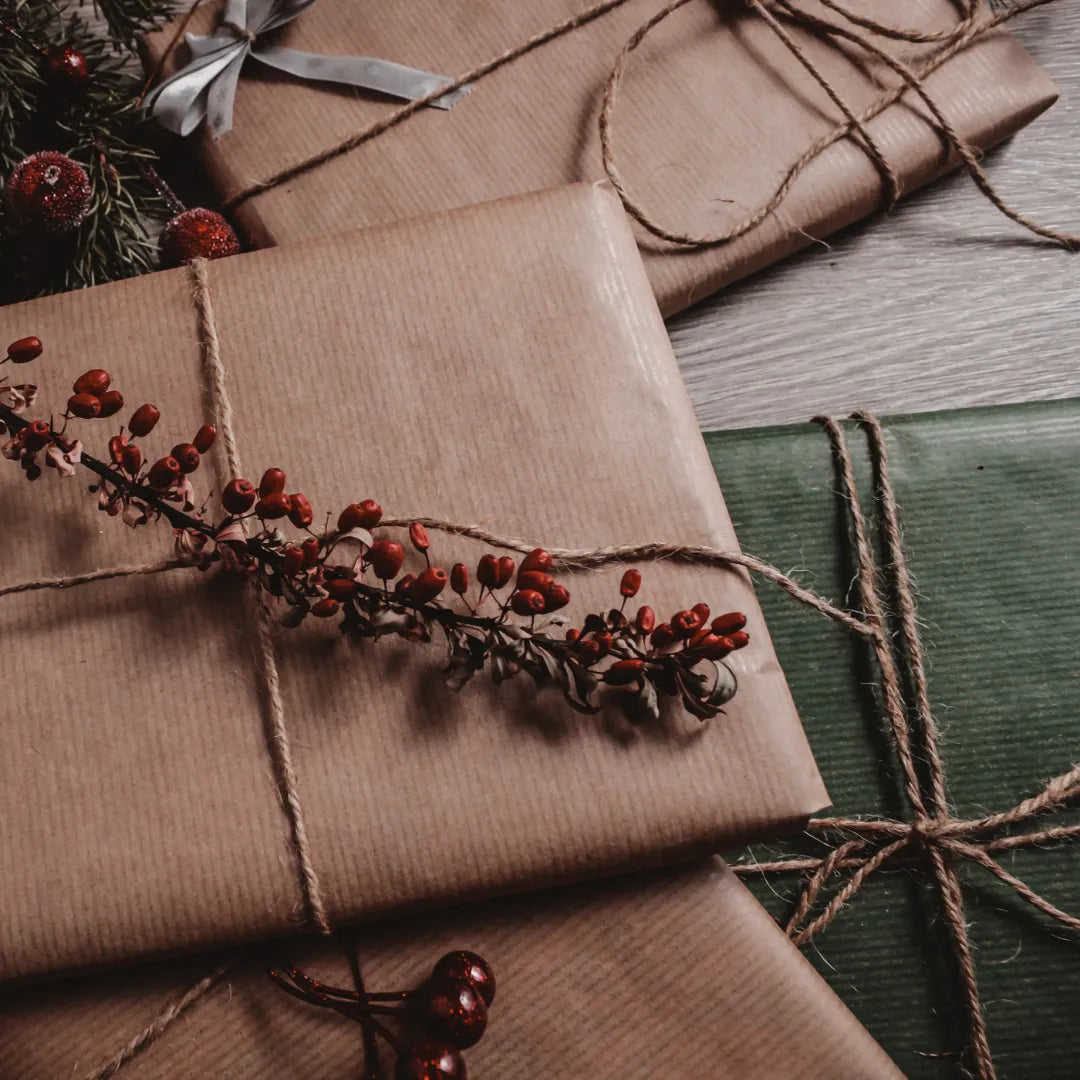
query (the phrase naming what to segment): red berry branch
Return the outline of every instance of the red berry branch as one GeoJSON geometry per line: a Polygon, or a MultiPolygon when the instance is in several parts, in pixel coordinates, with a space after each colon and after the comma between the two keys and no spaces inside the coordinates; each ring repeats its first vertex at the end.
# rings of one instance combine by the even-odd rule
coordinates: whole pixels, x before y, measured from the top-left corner
{"type": "MultiPolygon", "coordinates": [[[[358,978],[356,990],[327,985],[292,967],[273,967],[268,973],[281,989],[304,1002],[335,1011],[361,1023],[367,1031],[385,1040],[397,1054],[395,1080],[466,1080],[466,1066],[461,1051],[476,1045],[487,1030],[488,1011],[495,998],[496,980],[490,965],[478,954],[462,950],[447,953],[436,963],[430,977],[419,990],[368,993],[358,978]],[[413,1038],[407,1041],[399,1036],[378,1017],[403,1019],[413,1038]]],[[[370,1042],[366,1051],[365,1078],[378,1076],[377,1052],[370,1042]]]]}
{"type": "MultiPolygon", "coordinates": [[[[457,691],[485,667],[496,684],[524,672],[540,686],[555,684],[578,712],[598,713],[603,698],[615,701],[633,724],[659,718],[659,694],[680,700],[700,720],[715,716],[736,691],[736,680],[724,657],[748,644],[744,615],[731,611],[710,620],[710,607],[702,602],[658,624],[653,608],[642,605],[631,618],[623,609],[641,588],[641,572],[627,568],[620,582],[621,604],[606,613],[588,614],[579,628],[563,629],[568,621],[558,613],[570,603],[570,593],[553,575],[553,556],[539,547],[517,562],[509,556],[482,555],[473,574],[460,562],[447,571],[431,563],[429,534],[419,521],[408,526],[408,541],[424,562],[417,572],[405,572],[406,548],[392,537],[372,535],[384,512],[372,499],[342,509],[334,531],[313,532],[314,510],[303,492],[286,493],[287,475],[279,468],[266,469],[258,485],[234,477],[221,492],[219,520],[209,517],[206,503],[197,507],[192,478],[216,440],[216,430],[208,423],[162,458],[144,454],[143,445],[160,421],[159,409],[141,404],[108,443],[108,463],[91,456],[69,431],[73,421],[108,419],[125,407],[106,370],[94,369],[76,379],[61,421],[25,418],[37,398],[36,386],[0,380],[0,433],[8,433],[2,456],[19,462],[28,481],[40,478],[43,465],[71,477],[80,465],[94,472],[100,509],[135,528],[164,518],[173,526],[177,557],[204,571],[218,564],[227,572],[246,575],[285,605],[281,624],[294,628],[308,617],[338,620],[342,634],[364,639],[395,635],[411,641],[430,642],[434,627],[442,631],[450,651],[445,680],[457,691]]],[[[29,336],[11,344],[0,363],[26,364],[43,353],[40,340],[29,336]]]]}

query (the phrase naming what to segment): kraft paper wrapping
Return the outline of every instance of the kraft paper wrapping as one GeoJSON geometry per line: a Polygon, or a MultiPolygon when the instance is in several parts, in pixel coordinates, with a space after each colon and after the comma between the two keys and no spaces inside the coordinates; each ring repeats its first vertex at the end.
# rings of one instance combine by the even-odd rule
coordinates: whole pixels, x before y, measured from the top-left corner
{"type": "MultiPolygon", "coordinates": [[[[495,967],[498,987],[486,1035],[466,1056],[470,1079],[496,1080],[521,1077],[695,1080],[897,1080],[901,1074],[733,876],[717,860],[710,864],[469,907],[429,917],[369,928],[352,940],[245,953],[227,979],[118,1072],[120,1080],[213,1076],[235,1079],[352,1080],[360,1073],[361,1041],[358,1025],[290,999],[264,976],[260,959],[294,959],[311,972],[348,985],[347,948],[357,948],[368,988],[394,989],[418,985],[445,950],[467,946],[479,950],[495,967]]],[[[8,992],[0,1012],[0,1076],[3,1080],[72,1077],[83,1080],[220,961],[216,956],[8,992]]]]}
{"type": "MultiPolygon", "coordinates": [[[[736,538],[623,212],[606,188],[584,185],[209,264],[210,283],[244,471],[280,465],[320,512],[372,495],[393,515],[430,514],[560,546],[587,547],[664,538],[734,549],[736,538]]],[[[666,565],[647,565],[641,600],[671,612],[700,601],[748,613],[752,643],[734,662],[741,688],[726,713],[704,729],[677,709],[629,743],[571,711],[561,697],[479,679],[457,696],[441,680],[445,651],[387,640],[355,649],[323,622],[277,635],[282,697],[311,855],[334,926],[403,908],[563,882],[720,849],[744,838],[795,829],[827,800],[749,584],[743,573],[666,565]]],[[[4,721],[0,734],[0,978],[277,935],[297,927],[300,900],[296,862],[270,765],[249,600],[239,583],[187,571],[0,598],[0,632],[6,644],[4,721]]],[[[45,408],[62,408],[70,381],[87,367],[105,364],[130,401],[155,400],[164,416],[148,446],[165,452],[207,418],[205,380],[187,268],[2,309],[0,341],[38,333],[48,350],[35,367],[45,408]]],[[[99,513],[82,480],[24,482],[12,464],[3,489],[0,585],[164,558],[172,548],[167,526],[132,531],[99,513]]],[[[571,616],[611,606],[621,570],[568,577],[571,616]]],[[[485,547],[435,534],[434,559],[474,563],[485,547]]],[[[217,468],[199,472],[200,492],[228,481],[217,468]]]]}
{"type": "MultiPolygon", "coordinates": [[[[597,121],[606,78],[623,43],[661,6],[657,0],[633,0],[485,77],[451,111],[425,109],[361,146],[238,206],[234,219],[256,247],[280,244],[603,176],[597,121]]],[[[617,161],[639,202],[668,228],[700,235],[732,226],[765,201],[806,148],[836,125],[839,112],[763,22],[738,3],[700,2],[688,4],[659,26],[633,55],[614,119],[617,161]]],[[[420,0],[403,6],[368,0],[320,0],[274,37],[283,46],[317,52],[370,54],[456,77],[588,7],[584,0],[543,0],[525,5],[474,0],[420,0]]],[[[873,212],[881,205],[881,179],[866,155],[852,140],[840,140],[814,161],[796,182],[779,213],[731,244],[706,250],[673,249],[638,230],[650,278],[665,316],[873,212]]],[[[390,115],[397,104],[365,93],[275,76],[248,64],[237,92],[233,131],[215,142],[203,134],[194,137],[209,174],[224,200],[390,115]]],[[[1046,75],[1009,35],[998,31],[973,43],[927,78],[926,86],[963,138],[984,149],[1006,139],[1052,104],[1057,93],[1046,75]]],[[[909,95],[868,124],[907,193],[932,181],[951,166],[941,138],[909,95]]],[[[898,78],[878,61],[839,51],[797,30],[796,39],[858,114],[898,78]]],[[[909,0],[900,18],[890,0],[853,0],[849,7],[890,23],[940,30],[956,22],[952,0],[909,0]]],[[[146,39],[147,63],[154,66],[174,34],[170,26],[146,39]]],[[[195,12],[193,32],[210,32],[218,15],[214,4],[195,12]]],[[[923,53],[904,45],[899,54],[918,60],[923,53]]]]}

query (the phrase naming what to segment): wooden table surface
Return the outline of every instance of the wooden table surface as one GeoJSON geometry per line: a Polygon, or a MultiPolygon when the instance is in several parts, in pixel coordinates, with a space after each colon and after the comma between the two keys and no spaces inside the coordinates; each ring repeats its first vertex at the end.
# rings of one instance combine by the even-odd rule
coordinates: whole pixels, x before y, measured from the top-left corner
{"type": "MultiPolygon", "coordinates": [[[[962,173],[906,198],[892,214],[871,220],[723,292],[672,320],[670,330],[702,427],[725,428],[806,420],[819,411],[841,416],[859,407],[885,413],[1080,395],[1080,257],[1038,240],[997,213],[962,173]]],[[[1057,82],[1062,97],[1053,108],[1004,146],[986,155],[990,176],[1008,202],[1041,223],[1080,234],[1080,4],[1063,0],[1017,18],[1011,28],[1057,82]]]]}

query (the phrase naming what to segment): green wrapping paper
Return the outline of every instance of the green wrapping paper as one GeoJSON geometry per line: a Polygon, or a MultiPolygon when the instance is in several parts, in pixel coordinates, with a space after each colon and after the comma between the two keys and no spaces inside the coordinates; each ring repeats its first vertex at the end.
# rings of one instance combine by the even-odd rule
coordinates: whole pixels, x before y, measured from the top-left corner
{"type": "MultiPolygon", "coordinates": [[[[1010,809],[1080,760],[1080,400],[891,417],[882,421],[906,554],[914,575],[931,702],[938,727],[952,815],[966,820],[1010,809]]],[[[876,872],[805,950],[815,966],[907,1075],[916,1079],[965,1075],[968,1022],[951,942],[925,861],[916,854],[876,872]]],[[[1080,936],[1038,913],[981,866],[958,861],[989,1042],[1000,1078],[1075,1077],[1080,1046],[1080,936]]],[[[822,595],[857,608],[855,557],[832,450],[820,424],[710,433],[706,438],[743,549],[781,568],[822,595]]],[[[757,590],[837,815],[912,820],[880,704],[877,666],[869,643],[765,583],[757,590]]],[[[998,854],[999,863],[1060,909],[1080,914],[1080,849],[1065,842],[998,854]]],[[[745,875],[744,879],[773,914],[786,920],[801,883],[797,874],[745,875]]],[[[874,509],[872,466],[864,428],[845,423],[861,505],[870,522],[874,509]]],[[[741,863],[828,853],[823,838],[809,835],[788,843],[761,845],[730,856],[741,863]]],[[[1014,834],[1080,822],[1076,800],[1059,811],[1010,828],[1014,834]]],[[[848,879],[840,873],[825,901],[848,879]]]]}

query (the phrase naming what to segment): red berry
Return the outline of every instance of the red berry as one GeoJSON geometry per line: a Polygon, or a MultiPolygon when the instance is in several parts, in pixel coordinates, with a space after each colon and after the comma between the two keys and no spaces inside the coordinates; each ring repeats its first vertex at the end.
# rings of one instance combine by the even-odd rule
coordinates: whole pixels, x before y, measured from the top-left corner
{"type": "Polygon", "coordinates": [[[425,527],[419,523],[415,522],[409,525],[409,533],[410,539],[414,547],[422,553],[426,552],[430,546],[429,539],[425,527]]]}
{"type": "Polygon", "coordinates": [[[106,392],[110,387],[111,379],[108,373],[101,369],[91,369],[79,377],[73,385],[73,393],[77,395],[88,394],[97,397],[106,392]]]}
{"type": "Polygon", "coordinates": [[[304,553],[301,547],[291,546],[286,548],[283,554],[282,565],[283,572],[288,576],[294,576],[300,573],[304,567],[304,553]]]}
{"type": "Polygon", "coordinates": [[[546,612],[551,613],[561,609],[567,605],[570,600],[570,595],[567,589],[560,584],[556,583],[550,587],[545,595],[546,605],[546,612]]]}
{"type": "Polygon", "coordinates": [[[135,444],[128,444],[122,447],[120,458],[123,468],[130,476],[136,476],[141,468],[143,463],[143,457],[142,452],[139,446],[135,444]]]}
{"type": "Polygon", "coordinates": [[[339,516],[338,523],[338,531],[346,532],[356,528],[371,529],[375,527],[381,519],[383,511],[375,501],[370,499],[358,504],[351,504],[344,509],[339,516]]]}
{"type": "Polygon", "coordinates": [[[404,559],[404,549],[400,543],[386,539],[380,539],[375,542],[368,551],[367,557],[377,577],[385,580],[395,577],[401,569],[404,559]]]}
{"type": "Polygon", "coordinates": [[[458,563],[453,566],[450,577],[451,587],[454,592],[460,595],[464,595],[468,591],[469,585],[469,572],[467,567],[463,563],[458,563]]]}
{"type": "Polygon", "coordinates": [[[700,626],[704,626],[708,622],[711,613],[709,605],[704,603],[698,603],[691,608],[692,613],[698,617],[700,626]]]}
{"type": "Polygon", "coordinates": [[[495,997],[496,983],[494,972],[486,960],[476,953],[466,950],[456,950],[442,956],[433,968],[433,976],[437,978],[449,978],[463,980],[471,983],[480,994],[487,1006],[491,1005],[495,997]]]}
{"type": "Polygon", "coordinates": [[[291,505],[289,516],[291,523],[298,528],[306,528],[310,526],[313,520],[313,509],[307,497],[301,493],[296,493],[289,496],[291,505]]]}
{"type": "Polygon", "coordinates": [[[576,642],[581,637],[581,630],[574,628],[568,628],[565,633],[565,637],[566,641],[572,644],[576,642]]]}
{"type": "Polygon", "coordinates": [[[89,66],[85,55],[72,45],[56,45],[49,49],[45,59],[45,74],[50,84],[61,89],[73,90],[85,83],[89,76],[89,66]]]}
{"type": "Polygon", "coordinates": [[[108,445],[111,461],[119,464],[124,447],[127,445],[127,437],[121,434],[110,437],[108,445]]]}
{"type": "Polygon", "coordinates": [[[510,556],[503,556],[498,559],[498,576],[496,584],[496,588],[502,588],[509,582],[515,572],[516,566],[515,562],[510,556]]]}
{"type": "Polygon", "coordinates": [[[16,364],[24,364],[32,361],[43,353],[43,344],[37,336],[27,336],[12,342],[7,349],[7,359],[16,364]]]}
{"type": "Polygon", "coordinates": [[[635,628],[638,633],[644,635],[651,634],[656,625],[656,618],[654,610],[649,606],[646,605],[639,608],[635,618],[635,628]]]}
{"type": "Polygon", "coordinates": [[[734,645],[729,637],[718,635],[709,632],[694,645],[707,659],[718,660],[723,659],[734,649],[734,645]]]}
{"type": "Polygon", "coordinates": [[[395,1068],[395,1080],[467,1080],[466,1064],[460,1052],[453,1045],[432,1041],[425,1041],[410,1048],[398,1058],[395,1068]]]}
{"type": "Polygon", "coordinates": [[[175,483],[181,475],[181,468],[179,462],[170,455],[155,462],[147,476],[147,481],[152,488],[159,491],[165,491],[175,483]]]}
{"type": "Polygon", "coordinates": [[[330,597],[339,601],[346,601],[355,597],[357,590],[357,584],[352,578],[334,578],[325,582],[324,586],[330,597]]]}
{"type": "Polygon", "coordinates": [[[96,418],[101,412],[101,402],[97,397],[90,394],[81,393],[70,396],[68,403],[68,412],[77,417],[87,419],[96,418]]]}
{"type": "Polygon", "coordinates": [[[279,468],[269,468],[263,473],[258,489],[259,496],[263,498],[269,495],[284,492],[286,477],[285,472],[279,468]]]}
{"type": "Polygon", "coordinates": [[[672,618],[670,624],[670,629],[676,640],[682,640],[691,636],[695,631],[699,629],[704,621],[695,612],[683,610],[676,613],[672,618]]]}
{"type": "Polygon", "coordinates": [[[22,446],[25,451],[35,452],[44,448],[50,440],[51,434],[51,426],[43,420],[37,420],[30,423],[22,432],[22,446]]]}
{"type": "Polygon", "coordinates": [[[394,589],[394,595],[401,598],[409,596],[413,585],[416,581],[416,575],[411,573],[405,575],[396,582],[394,589]]]}
{"type": "Polygon", "coordinates": [[[594,639],[600,650],[601,657],[607,655],[610,651],[613,639],[611,634],[606,632],[594,633],[594,639]]]}
{"type": "Polygon", "coordinates": [[[744,647],[749,643],[749,636],[745,631],[739,630],[728,635],[729,639],[736,650],[744,647]]]}
{"type": "Polygon", "coordinates": [[[469,980],[448,978],[433,978],[419,993],[421,1015],[427,1030],[432,1036],[445,1040],[460,1049],[465,1049],[475,1044],[483,1036],[487,1022],[487,1007],[478,989],[469,980]]]}
{"type": "Polygon", "coordinates": [[[192,440],[192,443],[201,455],[207,453],[213,445],[216,438],[216,429],[214,425],[210,424],[204,424],[198,431],[192,440]]]}
{"type": "Polygon", "coordinates": [[[152,431],[160,418],[160,411],[151,404],[143,404],[135,411],[130,420],[128,426],[133,436],[141,438],[149,435],[152,431]]]}
{"type": "Polygon", "coordinates": [[[256,515],[260,518],[266,520],[277,520],[285,517],[290,513],[291,503],[288,496],[279,491],[270,493],[260,498],[255,506],[256,515]]]}
{"type": "Polygon", "coordinates": [[[620,686],[629,684],[636,681],[640,678],[645,665],[641,659],[633,658],[616,661],[603,673],[603,681],[608,684],[620,686]]]}
{"type": "Polygon", "coordinates": [[[190,443],[183,443],[174,447],[171,454],[179,463],[183,474],[189,474],[194,472],[198,469],[201,462],[201,455],[194,445],[190,443]]]}
{"type": "Polygon", "coordinates": [[[584,665],[587,667],[601,658],[601,649],[599,643],[592,639],[585,639],[579,638],[574,644],[574,650],[584,665]]]}
{"type": "Polygon", "coordinates": [[[553,563],[553,558],[547,551],[542,548],[535,548],[525,556],[520,565],[519,572],[534,570],[542,571],[546,572],[550,570],[553,563]]]}
{"type": "Polygon", "coordinates": [[[311,608],[311,614],[320,618],[329,618],[335,616],[340,609],[339,603],[331,597],[323,597],[314,603],[311,608]]]}
{"type": "Polygon", "coordinates": [[[518,573],[517,584],[517,589],[533,590],[546,596],[548,592],[555,584],[555,580],[550,574],[540,571],[529,570],[518,573]]]}
{"type": "Polygon", "coordinates": [[[671,644],[675,639],[671,626],[667,623],[661,623],[655,627],[651,634],[650,641],[653,647],[659,649],[671,644]]]}
{"type": "Polygon", "coordinates": [[[221,500],[224,507],[230,514],[239,515],[248,512],[256,502],[257,494],[253,485],[246,479],[239,478],[231,481],[225,488],[222,494],[221,500]]]}
{"type": "Polygon", "coordinates": [[[304,558],[304,569],[312,569],[317,563],[318,557],[320,550],[320,541],[314,537],[310,537],[305,540],[301,546],[304,558]]]}
{"type": "Polygon", "coordinates": [[[442,593],[448,583],[448,577],[445,571],[440,568],[428,568],[421,572],[410,589],[411,598],[418,603],[428,603],[442,593]]]}
{"type": "Polygon", "coordinates": [[[546,606],[545,596],[534,590],[526,589],[515,591],[511,597],[511,608],[517,615],[530,616],[544,613],[546,606]]]}
{"type": "Polygon", "coordinates": [[[122,410],[125,404],[123,396],[118,390],[108,390],[99,397],[100,405],[99,418],[107,418],[116,414],[122,410]]]}
{"type": "Polygon", "coordinates": [[[721,636],[730,634],[743,629],[747,621],[746,616],[739,612],[730,612],[718,616],[712,623],[712,631],[721,636]]]}
{"type": "Polygon", "coordinates": [[[642,582],[642,576],[640,572],[633,568],[628,568],[623,575],[620,584],[620,594],[625,598],[631,598],[635,596],[639,590],[642,582]]]}
{"type": "Polygon", "coordinates": [[[491,554],[485,554],[480,558],[477,568],[477,578],[481,585],[491,589],[497,588],[499,577],[499,566],[497,557],[491,554]]]}

